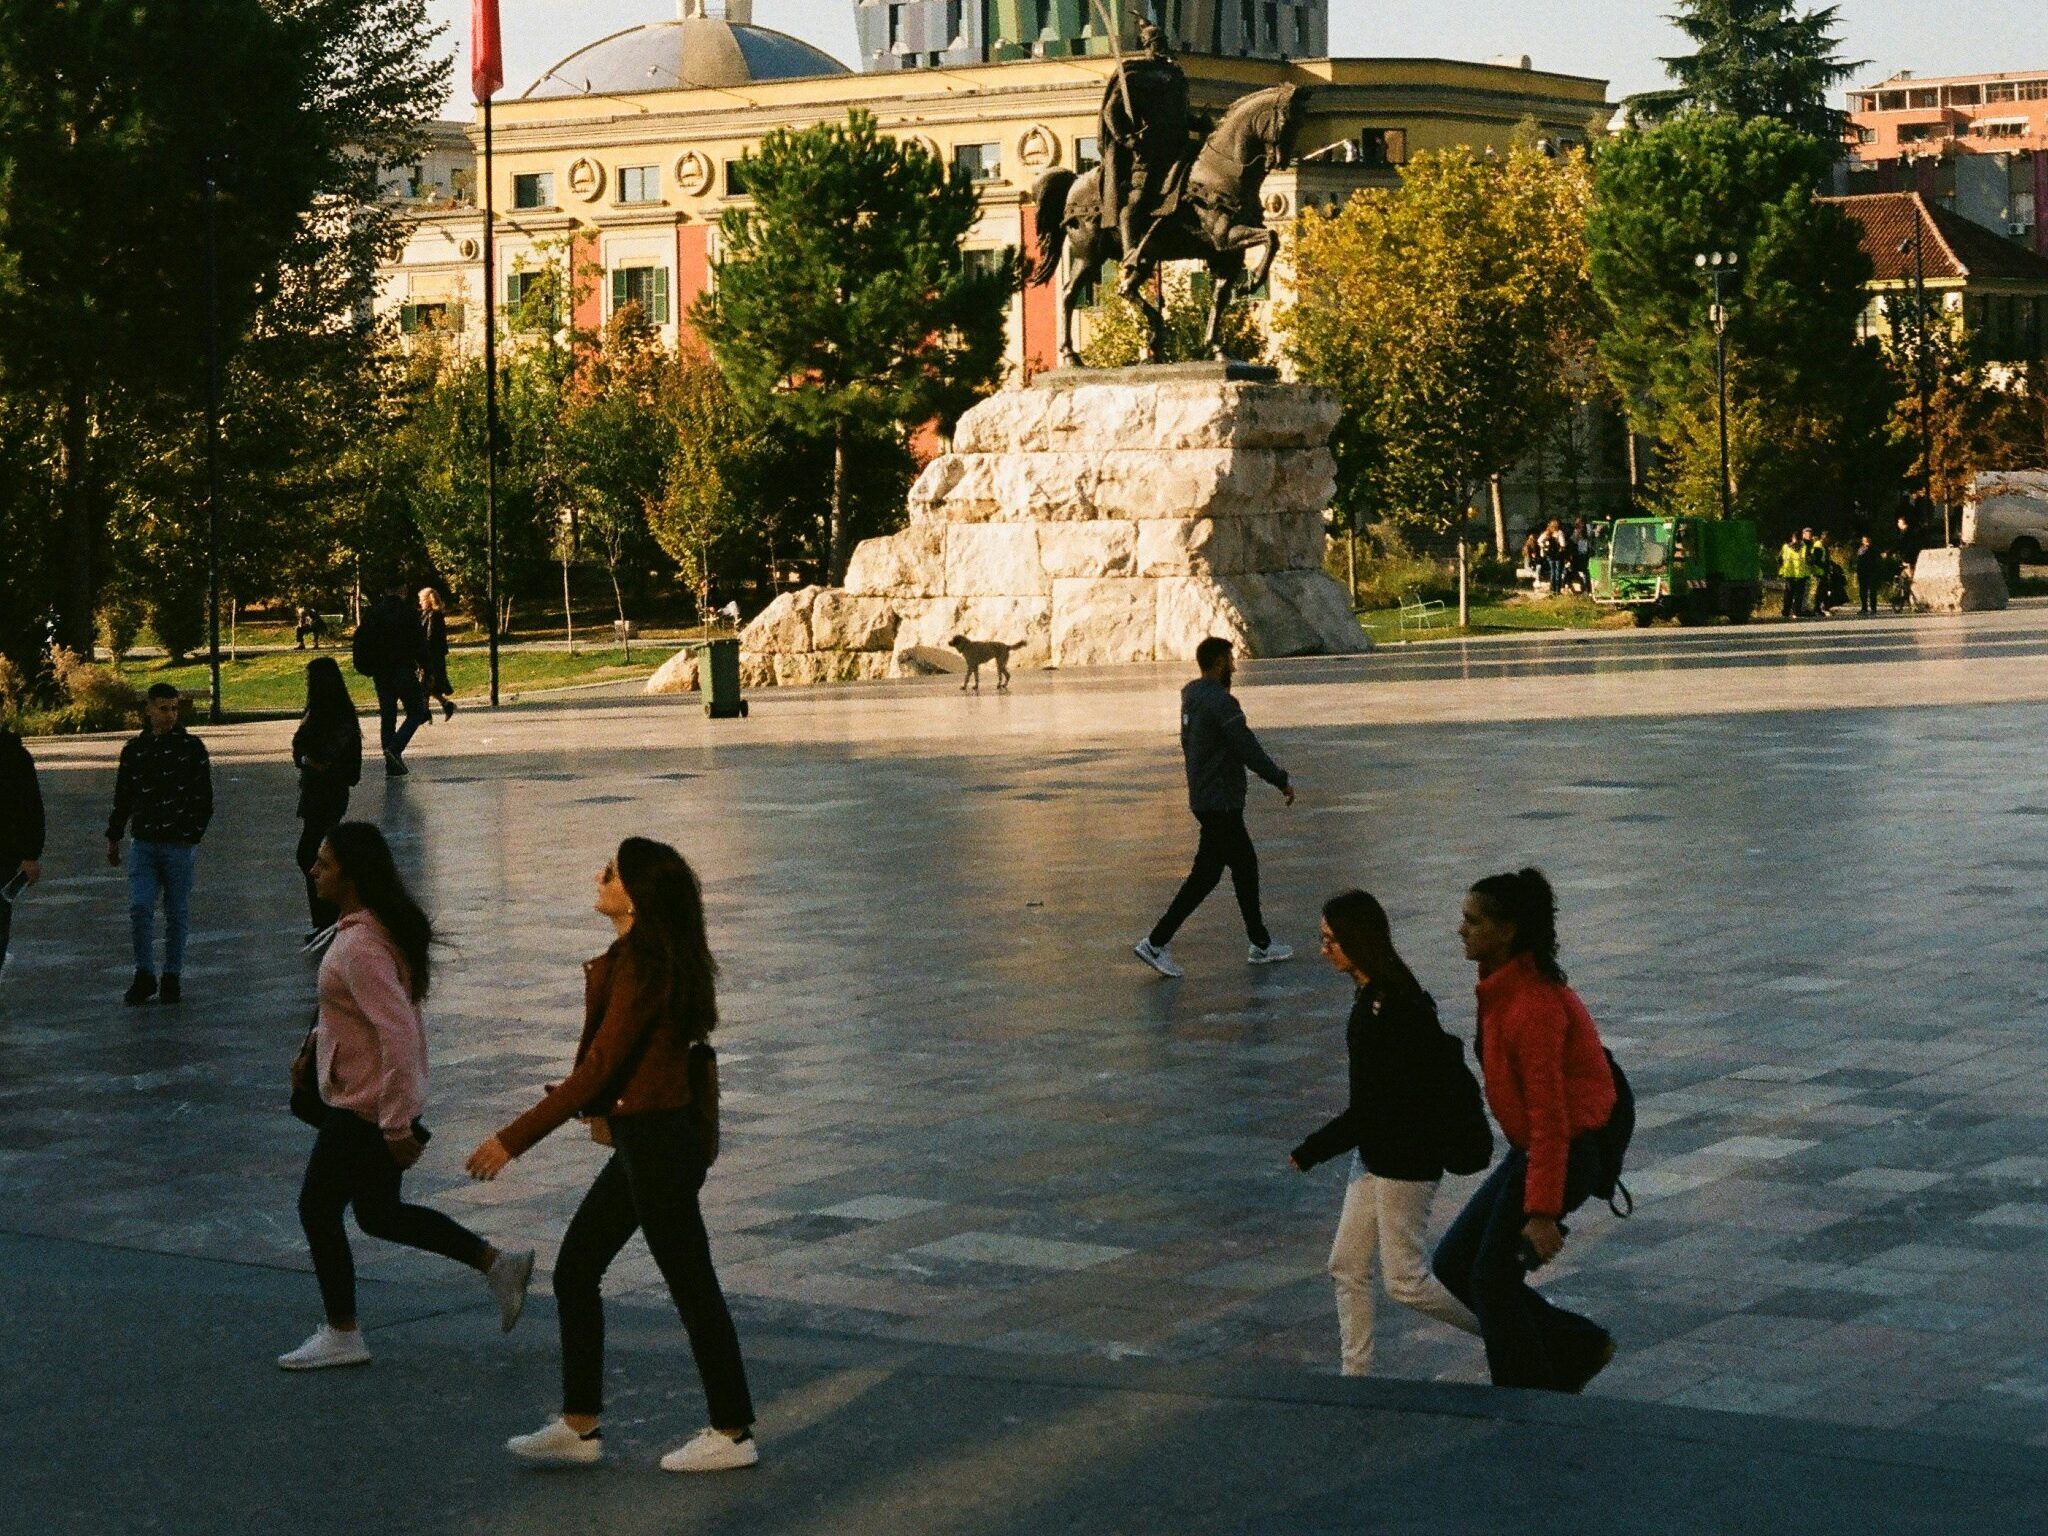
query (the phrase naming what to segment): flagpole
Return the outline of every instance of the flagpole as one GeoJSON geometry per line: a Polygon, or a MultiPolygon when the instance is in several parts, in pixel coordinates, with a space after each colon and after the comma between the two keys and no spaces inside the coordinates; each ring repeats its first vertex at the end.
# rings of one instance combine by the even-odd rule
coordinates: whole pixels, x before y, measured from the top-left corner
{"type": "Polygon", "coordinates": [[[500,668],[498,578],[498,544],[496,518],[496,473],[499,436],[495,339],[496,277],[494,219],[493,128],[492,97],[487,93],[482,101],[484,130],[483,187],[484,330],[484,353],[486,368],[486,482],[488,638],[489,658],[489,696],[492,707],[500,705],[500,668]]]}

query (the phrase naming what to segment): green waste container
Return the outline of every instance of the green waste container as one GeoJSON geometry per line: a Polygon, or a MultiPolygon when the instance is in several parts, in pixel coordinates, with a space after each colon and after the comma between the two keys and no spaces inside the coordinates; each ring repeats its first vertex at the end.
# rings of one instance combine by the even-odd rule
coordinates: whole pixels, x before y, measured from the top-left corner
{"type": "Polygon", "coordinates": [[[741,695],[739,645],[738,637],[710,639],[699,644],[699,686],[706,714],[713,718],[745,717],[749,706],[741,695]]]}

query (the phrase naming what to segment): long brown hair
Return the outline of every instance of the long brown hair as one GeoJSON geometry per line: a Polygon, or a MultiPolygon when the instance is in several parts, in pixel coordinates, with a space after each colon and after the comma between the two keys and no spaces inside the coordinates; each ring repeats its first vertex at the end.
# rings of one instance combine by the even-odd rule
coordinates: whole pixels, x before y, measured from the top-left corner
{"type": "Polygon", "coordinates": [[[1423,995],[1423,988],[1393,946],[1389,920],[1380,902],[1365,890],[1353,888],[1330,898],[1322,908],[1322,916],[1347,960],[1386,992],[1411,996],[1423,995]]]}
{"type": "Polygon", "coordinates": [[[660,1016],[692,1039],[707,1036],[716,1025],[715,962],[709,950],[701,888],[692,867],[674,847],[643,837],[627,837],[618,847],[613,866],[634,907],[634,921],[624,940],[647,985],[661,1000],[660,1016]]]}
{"type": "Polygon", "coordinates": [[[406,962],[411,996],[416,1002],[425,999],[430,985],[430,948],[434,940],[431,920],[405,887],[388,844],[377,825],[359,821],[345,821],[330,829],[325,840],[344,876],[353,884],[358,898],[388,932],[406,962]]]}

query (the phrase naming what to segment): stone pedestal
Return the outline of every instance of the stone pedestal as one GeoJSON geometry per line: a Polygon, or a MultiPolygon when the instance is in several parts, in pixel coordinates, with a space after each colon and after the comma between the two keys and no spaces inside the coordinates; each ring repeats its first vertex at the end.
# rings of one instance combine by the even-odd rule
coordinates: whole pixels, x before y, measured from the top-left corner
{"type": "Polygon", "coordinates": [[[1329,393],[1227,365],[1191,365],[1174,369],[1064,370],[976,405],[957,424],[953,451],[930,462],[909,494],[909,524],[899,533],[861,543],[850,560],[844,588],[809,588],[779,597],[742,634],[743,680],[750,686],[902,675],[904,653],[945,647],[954,636],[1010,644],[1012,666],[1041,667],[1191,659],[1196,643],[1214,633],[1248,656],[1353,653],[1371,648],[1341,585],[1323,573],[1324,511],[1334,491],[1334,463],[1326,445],[1338,411],[1329,393]]]}
{"type": "Polygon", "coordinates": [[[2009,599],[2003,572],[1997,558],[1981,547],[1967,545],[1923,550],[1915,560],[1912,587],[1913,606],[1917,611],[1954,612],[2006,609],[2009,599]]]}

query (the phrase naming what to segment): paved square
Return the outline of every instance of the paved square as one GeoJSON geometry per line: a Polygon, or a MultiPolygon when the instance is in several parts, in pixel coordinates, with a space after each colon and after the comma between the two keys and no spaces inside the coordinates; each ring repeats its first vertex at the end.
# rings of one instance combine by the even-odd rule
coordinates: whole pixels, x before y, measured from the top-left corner
{"type": "MultiPolygon", "coordinates": [[[[611,697],[462,715],[421,734],[405,784],[370,772],[354,811],[382,823],[447,933],[429,1009],[436,1142],[407,1186],[496,1238],[552,1248],[602,1153],[564,1131],[485,1187],[460,1176],[466,1150],[562,1074],[579,1029],[581,962],[607,939],[588,907],[591,875],[628,831],[674,840],[705,874],[722,981],[726,1151],[706,1191],[716,1255],[740,1319],[1041,1355],[1335,1368],[1336,1322],[1324,1265],[1342,1169],[1291,1175],[1286,1150],[1342,1103],[1344,986],[1313,957],[1316,907],[1351,882],[1386,898],[1404,951],[1468,1037],[1471,977],[1452,933],[1463,888],[1481,873],[1536,862],[1559,886],[1566,964],[1638,1087],[1633,1220],[1582,1211],[1551,1289],[1612,1326],[1622,1347],[1598,1394],[2048,1444],[2048,991],[2042,969],[2048,614],[1978,619],[1419,648],[1352,661],[1253,664],[1240,684],[1254,726],[1304,789],[1292,811],[1253,786],[1269,920],[1301,959],[1253,970],[1227,892],[1212,898],[1175,946],[1189,977],[1166,984],[1127,954],[1180,879],[1193,845],[1173,735],[1177,669],[1020,677],[1012,695],[964,699],[941,682],[755,696],[752,720],[708,723],[689,704],[611,697]]],[[[307,1139],[283,1111],[283,1074],[309,1010],[284,723],[211,732],[221,813],[200,857],[186,1005],[125,1010],[125,887],[100,844],[116,741],[35,743],[53,816],[46,880],[22,911],[0,998],[0,1190],[7,1230],[304,1270],[294,1199],[307,1139]]],[[[1473,1341],[1387,1305],[1378,1368],[1395,1376],[1481,1380],[1473,1341]]],[[[359,1240],[364,1275],[440,1283],[441,1263],[359,1240]]],[[[659,1278],[636,1246],[613,1271],[612,1291],[654,1294],[659,1278]]],[[[1439,1231],[1474,1180],[1447,1181],[1433,1217],[1439,1231]]]]}

